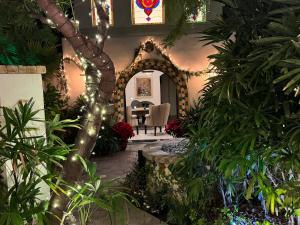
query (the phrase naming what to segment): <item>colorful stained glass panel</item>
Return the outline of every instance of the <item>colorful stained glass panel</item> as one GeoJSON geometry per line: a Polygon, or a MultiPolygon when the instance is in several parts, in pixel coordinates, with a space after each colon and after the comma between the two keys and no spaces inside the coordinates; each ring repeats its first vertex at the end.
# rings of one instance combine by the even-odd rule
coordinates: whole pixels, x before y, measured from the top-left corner
{"type": "Polygon", "coordinates": [[[160,24],[164,23],[164,13],[163,0],[131,0],[132,2],[132,20],[133,24],[137,25],[148,24],[160,24]]]}

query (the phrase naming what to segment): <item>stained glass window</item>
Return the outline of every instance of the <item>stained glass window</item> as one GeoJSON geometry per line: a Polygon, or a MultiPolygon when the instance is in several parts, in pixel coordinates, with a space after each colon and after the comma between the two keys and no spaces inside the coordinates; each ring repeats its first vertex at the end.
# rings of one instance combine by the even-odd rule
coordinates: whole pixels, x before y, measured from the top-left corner
{"type": "Polygon", "coordinates": [[[204,4],[201,8],[197,10],[196,8],[195,13],[190,16],[189,21],[190,22],[196,23],[205,22],[206,20],[206,4],[204,4]]]}
{"type": "Polygon", "coordinates": [[[164,11],[163,0],[131,0],[132,4],[132,23],[136,25],[151,24],[160,24],[164,23],[164,11]]]}
{"type": "MultiPolygon", "coordinates": [[[[101,0],[103,6],[106,11],[106,12],[109,17],[109,24],[112,25],[113,25],[113,15],[112,4],[112,0],[101,0]]],[[[94,0],[91,0],[91,8],[92,26],[97,26],[97,22],[99,18],[98,16],[97,9],[96,9],[94,0]]]]}

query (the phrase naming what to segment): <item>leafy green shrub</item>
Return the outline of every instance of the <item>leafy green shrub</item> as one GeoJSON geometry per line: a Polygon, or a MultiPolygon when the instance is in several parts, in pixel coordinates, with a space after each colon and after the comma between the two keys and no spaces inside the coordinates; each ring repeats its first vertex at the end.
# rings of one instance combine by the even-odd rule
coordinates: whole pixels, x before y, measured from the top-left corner
{"type": "MultiPolygon", "coordinates": [[[[196,175],[199,162],[211,166],[221,179],[219,183],[220,192],[223,196],[223,206],[241,205],[249,202],[259,202],[267,213],[274,214],[276,209],[283,212],[286,216],[299,215],[300,201],[298,176],[300,169],[300,118],[299,89],[300,79],[299,60],[300,6],[300,2],[296,0],[286,1],[270,0],[264,1],[248,0],[218,0],[225,5],[224,14],[221,18],[212,22],[212,26],[204,32],[202,40],[215,44],[218,53],[210,56],[216,75],[210,78],[205,87],[196,109],[191,115],[196,121],[190,120],[187,125],[190,129],[190,149],[185,160],[184,174],[180,176],[186,180],[188,186],[199,178],[201,183],[201,176],[196,175]]],[[[200,186],[197,191],[201,192],[203,187],[200,186]]]]}
{"type": "MultiPolygon", "coordinates": [[[[61,121],[57,115],[52,121],[47,121],[47,136],[40,135],[36,135],[35,131],[39,128],[37,123],[45,123],[45,121],[38,120],[36,116],[38,112],[33,110],[33,101],[31,100],[24,104],[19,102],[15,109],[3,108],[4,126],[0,128],[0,168],[7,168],[6,165],[11,165],[12,170],[8,178],[12,180],[13,184],[7,188],[4,181],[0,183],[0,224],[11,224],[15,225],[34,224],[42,225],[49,224],[49,207],[54,207],[58,207],[60,203],[54,201],[53,205],[49,206],[49,199],[41,200],[41,195],[45,193],[40,188],[40,183],[44,183],[47,188],[52,191],[59,192],[70,200],[64,215],[63,220],[67,220],[77,213],[81,225],[86,225],[90,217],[93,207],[104,209],[113,216],[119,216],[118,220],[124,218],[124,212],[122,209],[126,203],[127,195],[119,192],[112,192],[109,186],[101,181],[96,172],[96,166],[75,155],[81,162],[88,178],[82,184],[70,184],[61,179],[58,168],[62,167],[62,164],[72,149],[72,145],[68,145],[63,142],[60,137],[56,135],[55,131],[62,131],[67,127],[79,128],[75,125],[73,120],[65,120],[61,121]]],[[[123,224],[124,220],[120,222],[123,224]]]]}
{"type": "Polygon", "coordinates": [[[62,114],[62,113],[67,106],[67,102],[68,103],[66,99],[62,99],[62,95],[60,93],[56,88],[56,87],[48,83],[44,91],[44,100],[45,118],[46,120],[50,120],[54,118],[57,114],[62,114]]]}
{"type": "Polygon", "coordinates": [[[34,1],[24,1],[10,0],[12,1],[0,0],[0,14],[2,15],[0,19],[0,64],[9,65],[43,65],[47,66],[47,73],[50,74],[57,69],[61,58],[60,37],[55,31],[47,25],[42,23],[39,19],[39,14],[38,7],[34,1]]]}
{"type": "Polygon", "coordinates": [[[104,121],[103,122],[101,130],[99,132],[99,136],[97,140],[96,144],[94,148],[94,152],[96,155],[97,156],[102,156],[107,155],[120,151],[118,138],[115,134],[112,128],[113,124],[114,124],[114,120],[109,117],[110,118],[104,121]]]}

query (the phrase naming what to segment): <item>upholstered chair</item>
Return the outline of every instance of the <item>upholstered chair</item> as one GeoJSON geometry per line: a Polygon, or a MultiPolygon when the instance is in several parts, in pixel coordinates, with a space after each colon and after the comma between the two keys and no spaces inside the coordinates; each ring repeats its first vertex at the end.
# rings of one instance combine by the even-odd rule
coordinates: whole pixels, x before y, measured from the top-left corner
{"type": "Polygon", "coordinates": [[[167,124],[170,113],[170,105],[169,103],[165,103],[157,106],[151,106],[150,104],[149,110],[149,114],[146,115],[145,128],[145,135],[147,132],[147,127],[154,127],[154,134],[156,137],[156,130],[158,126],[160,128],[160,132],[162,132],[162,127],[166,125],[167,124]]]}
{"type": "Polygon", "coordinates": [[[134,115],[132,114],[132,110],[131,106],[127,106],[126,108],[127,118],[127,124],[128,122],[131,126],[136,128],[137,134],[139,134],[139,126],[138,122],[137,115],[134,115]]]}
{"type": "Polygon", "coordinates": [[[138,108],[143,107],[142,103],[141,102],[137,100],[133,100],[131,103],[131,108],[138,108]]]}

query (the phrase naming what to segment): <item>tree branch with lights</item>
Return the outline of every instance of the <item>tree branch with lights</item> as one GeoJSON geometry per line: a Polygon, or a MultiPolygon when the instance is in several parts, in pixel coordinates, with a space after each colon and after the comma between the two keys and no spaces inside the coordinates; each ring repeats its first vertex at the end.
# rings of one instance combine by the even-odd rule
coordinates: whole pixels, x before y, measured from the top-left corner
{"type": "MultiPolygon", "coordinates": [[[[53,0],[36,0],[39,6],[46,16],[48,23],[55,27],[70,43],[79,57],[85,69],[86,77],[86,93],[85,97],[88,101],[87,110],[83,120],[82,129],[79,131],[75,141],[75,146],[77,150],[70,155],[64,165],[62,173],[62,179],[69,183],[75,183],[80,179],[82,172],[81,164],[78,156],[85,158],[89,157],[97,139],[97,135],[100,129],[102,120],[106,111],[105,106],[111,97],[115,84],[115,70],[113,62],[107,54],[103,52],[104,42],[107,37],[107,30],[109,26],[109,19],[100,2],[95,2],[100,20],[98,22],[98,33],[95,41],[83,36],[76,27],[64,14],[59,8],[53,0]]],[[[52,215],[50,219],[52,225],[58,225],[63,215],[69,201],[67,196],[62,193],[53,193],[50,203],[50,214],[52,215]]]]}

